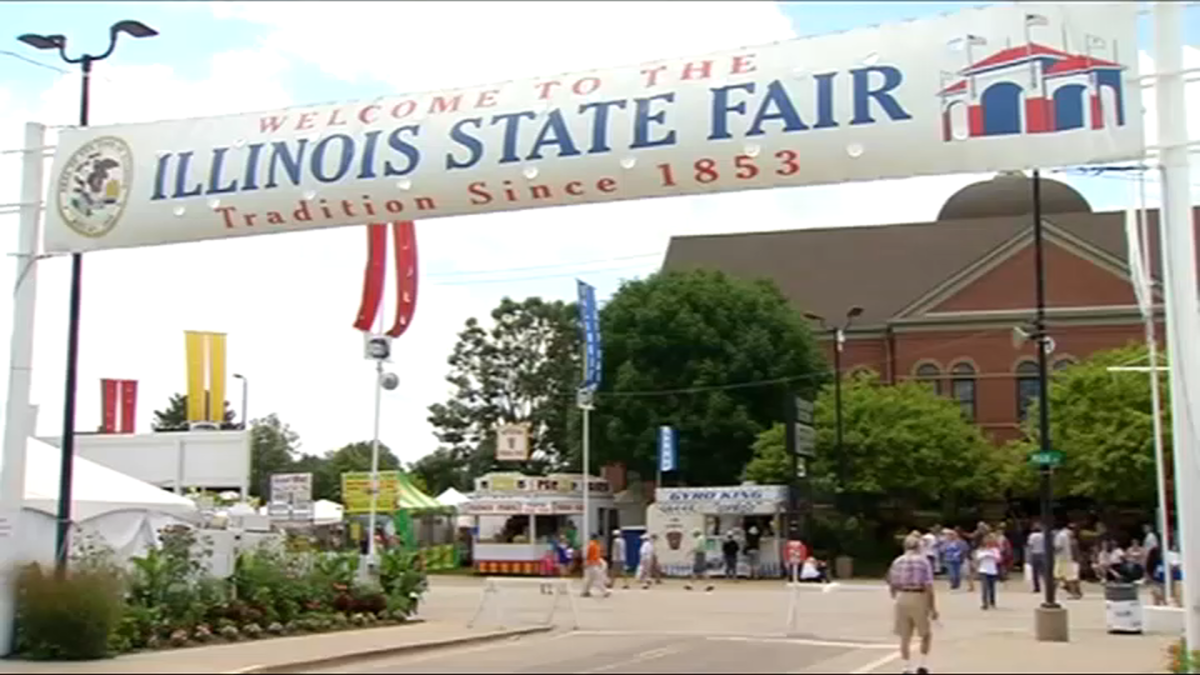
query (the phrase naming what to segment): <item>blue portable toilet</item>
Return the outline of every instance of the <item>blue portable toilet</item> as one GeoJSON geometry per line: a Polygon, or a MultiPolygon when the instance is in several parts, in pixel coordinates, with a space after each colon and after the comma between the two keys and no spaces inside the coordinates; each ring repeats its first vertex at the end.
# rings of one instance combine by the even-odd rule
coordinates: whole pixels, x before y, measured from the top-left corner
{"type": "Polygon", "coordinates": [[[630,526],[620,528],[621,536],[626,545],[625,549],[626,557],[626,570],[635,570],[640,562],[640,550],[643,536],[648,529],[644,526],[630,526]]]}

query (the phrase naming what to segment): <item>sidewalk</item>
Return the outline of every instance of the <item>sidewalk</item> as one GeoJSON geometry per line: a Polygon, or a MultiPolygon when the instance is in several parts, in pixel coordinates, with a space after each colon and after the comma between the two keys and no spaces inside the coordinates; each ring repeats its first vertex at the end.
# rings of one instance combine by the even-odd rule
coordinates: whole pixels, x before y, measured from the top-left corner
{"type": "Polygon", "coordinates": [[[406,625],[278,638],[230,644],[165,650],[128,655],[105,660],[80,662],[55,662],[0,660],[0,674],[17,673],[29,674],[54,673],[208,673],[241,674],[277,672],[303,668],[310,662],[333,663],[349,661],[374,654],[433,648],[473,642],[511,638],[549,630],[545,627],[502,630],[484,628],[469,629],[455,623],[428,621],[406,625]]]}

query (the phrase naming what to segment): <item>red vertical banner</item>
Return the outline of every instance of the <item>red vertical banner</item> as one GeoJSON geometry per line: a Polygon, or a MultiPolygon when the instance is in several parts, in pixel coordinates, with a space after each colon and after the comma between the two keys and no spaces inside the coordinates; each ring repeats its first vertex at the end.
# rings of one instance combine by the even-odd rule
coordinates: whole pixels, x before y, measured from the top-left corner
{"type": "Polygon", "coordinates": [[[363,294],[354,327],[362,331],[370,331],[377,315],[383,294],[386,269],[387,227],[384,223],[373,223],[368,225],[368,259],[364,274],[363,294]]]}
{"type": "Polygon", "coordinates": [[[102,391],[102,422],[101,433],[116,433],[116,423],[118,399],[118,381],[110,379],[101,379],[102,391]]]}
{"type": "Polygon", "coordinates": [[[134,433],[135,429],[137,394],[138,382],[131,380],[125,380],[120,382],[121,417],[120,430],[121,433],[134,433]]]}
{"type": "Polygon", "coordinates": [[[393,228],[397,284],[397,313],[395,321],[387,335],[397,339],[407,330],[414,316],[417,296],[417,248],[415,236],[415,226],[413,221],[399,221],[393,223],[393,228]]]}

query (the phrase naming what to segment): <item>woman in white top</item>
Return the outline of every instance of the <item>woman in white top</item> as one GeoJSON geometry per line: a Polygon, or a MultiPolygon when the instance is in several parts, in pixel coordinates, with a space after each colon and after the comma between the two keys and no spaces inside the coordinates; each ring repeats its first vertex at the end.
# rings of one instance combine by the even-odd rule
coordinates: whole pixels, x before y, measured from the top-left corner
{"type": "Polygon", "coordinates": [[[982,600],[981,608],[985,610],[996,607],[996,583],[999,576],[999,569],[1001,558],[1001,551],[996,536],[989,533],[984,539],[982,546],[974,552],[979,577],[981,582],[982,600]]]}

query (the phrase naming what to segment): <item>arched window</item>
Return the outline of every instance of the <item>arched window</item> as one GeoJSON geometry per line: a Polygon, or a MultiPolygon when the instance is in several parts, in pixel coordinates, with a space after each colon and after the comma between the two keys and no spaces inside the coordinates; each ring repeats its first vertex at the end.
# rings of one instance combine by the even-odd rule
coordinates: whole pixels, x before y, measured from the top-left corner
{"type": "Polygon", "coordinates": [[[1038,397],[1039,392],[1038,369],[1037,364],[1031,361],[1023,361],[1016,367],[1016,395],[1017,415],[1019,420],[1023,421],[1027,418],[1030,408],[1030,403],[1038,397]]]}
{"type": "Polygon", "coordinates": [[[975,421],[976,409],[976,370],[968,363],[959,363],[951,369],[952,394],[954,399],[959,405],[964,416],[971,421],[975,421]]]}
{"type": "Polygon", "coordinates": [[[915,372],[916,379],[931,388],[935,394],[940,395],[943,393],[942,373],[940,369],[937,365],[930,363],[924,363],[917,368],[915,372]]]}

